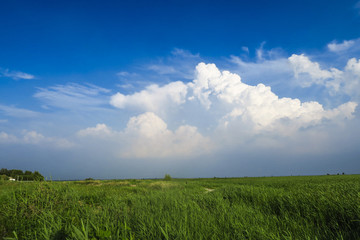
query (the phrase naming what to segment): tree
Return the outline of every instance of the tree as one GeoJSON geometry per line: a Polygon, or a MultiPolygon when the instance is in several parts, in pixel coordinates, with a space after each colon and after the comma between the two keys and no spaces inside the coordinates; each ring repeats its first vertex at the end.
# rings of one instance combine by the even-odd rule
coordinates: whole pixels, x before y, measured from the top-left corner
{"type": "Polygon", "coordinates": [[[14,169],[9,170],[5,168],[1,168],[3,169],[0,169],[0,175],[5,175],[3,176],[11,177],[18,180],[23,181],[43,181],[44,179],[44,177],[37,171],[36,170],[33,174],[32,172],[27,170],[24,173],[22,170],[14,169]]]}
{"type": "Polygon", "coordinates": [[[0,181],[3,180],[8,180],[9,178],[9,177],[3,174],[1,175],[0,176],[0,181]]]}
{"type": "Polygon", "coordinates": [[[169,181],[173,179],[172,178],[169,174],[165,174],[164,179],[165,181],[169,181]]]}
{"type": "Polygon", "coordinates": [[[9,170],[8,170],[5,168],[1,168],[0,171],[0,175],[5,175],[9,176],[9,170]]]}
{"type": "Polygon", "coordinates": [[[23,171],[21,170],[16,169],[12,169],[11,171],[10,169],[10,176],[14,178],[18,178],[20,176],[24,175],[23,171]]]}
{"type": "Polygon", "coordinates": [[[33,176],[35,181],[44,181],[44,177],[37,171],[34,171],[33,176]]]}

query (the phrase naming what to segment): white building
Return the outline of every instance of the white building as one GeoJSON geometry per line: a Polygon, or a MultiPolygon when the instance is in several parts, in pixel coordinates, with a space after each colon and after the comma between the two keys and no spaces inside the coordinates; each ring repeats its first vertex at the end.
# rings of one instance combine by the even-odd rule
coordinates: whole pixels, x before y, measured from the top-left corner
{"type": "Polygon", "coordinates": [[[12,181],[16,181],[14,178],[10,177],[9,176],[9,180],[12,181]]]}

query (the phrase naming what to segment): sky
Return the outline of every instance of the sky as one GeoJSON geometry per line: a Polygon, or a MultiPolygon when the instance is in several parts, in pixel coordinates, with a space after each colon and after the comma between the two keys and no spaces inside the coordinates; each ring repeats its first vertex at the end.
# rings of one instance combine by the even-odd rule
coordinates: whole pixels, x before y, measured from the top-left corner
{"type": "Polygon", "coordinates": [[[159,178],[167,174],[180,178],[305,175],[339,174],[360,174],[360,1],[189,1],[185,0],[155,1],[66,1],[32,1],[2,0],[0,7],[0,168],[37,170],[49,179],[62,180],[92,178],[104,179],[141,178],[159,178]]]}

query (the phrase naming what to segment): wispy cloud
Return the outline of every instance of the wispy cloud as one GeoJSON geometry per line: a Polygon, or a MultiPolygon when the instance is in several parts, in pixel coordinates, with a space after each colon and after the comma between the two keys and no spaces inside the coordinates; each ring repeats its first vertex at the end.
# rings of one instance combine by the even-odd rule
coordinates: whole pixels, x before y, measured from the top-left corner
{"type": "Polygon", "coordinates": [[[44,147],[53,147],[62,149],[66,148],[70,148],[74,146],[75,146],[75,144],[67,139],[54,137],[47,137],[35,131],[31,131],[23,130],[21,136],[16,136],[12,134],[9,134],[5,132],[0,132],[0,143],[5,144],[17,144],[38,145],[44,147]]]}
{"type": "Polygon", "coordinates": [[[75,109],[80,111],[93,108],[92,109],[105,105],[108,105],[108,95],[111,91],[107,89],[99,87],[95,85],[91,84],[82,85],[74,83],[68,83],[70,84],[53,86],[46,88],[39,88],[37,92],[34,96],[44,102],[45,106],[49,106],[54,107],[65,109],[75,109]]]}
{"type": "Polygon", "coordinates": [[[0,76],[11,78],[15,80],[24,79],[28,80],[29,79],[34,79],[35,77],[35,76],[30,74],[18,71],[10,71],[9,69],[1,70],[0,68],[0,76]]]}
{"type": "Polygon", "coordinates": [[[36,117],[40,115],[40,113],[26,109],[14,107],[15,106],[8,106],[0,104],[0,113],[1,111],[4,115],[19,118],[31,118],[36,117]]]}
{"type": "Polygon", "coordinates": [[[354,7],[358,12],[360,15],[360,1],[358,1],[354,6],[354,7]]]}
{"type": "Polygon", "coordinates": [[[194,68],[199,61],[203,60],[199,54],[194,54],[189,51],[182,49],[175,48],[171,53],[169,57],[164,58],[160,58],[152,63],[144,65],[144,68],[158,74],[163,77],[169,76],[173,79],[182,80],[189,80],[193,79],[194,68]]]}

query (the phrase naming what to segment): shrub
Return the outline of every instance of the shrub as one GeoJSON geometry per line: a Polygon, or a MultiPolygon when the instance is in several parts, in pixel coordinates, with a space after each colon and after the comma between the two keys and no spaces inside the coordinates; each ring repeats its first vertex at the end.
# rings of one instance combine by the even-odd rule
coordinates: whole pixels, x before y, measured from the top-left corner
{"type": "Polygon", "coordinates": [[[165,174],[164,179],[165,181],[169,181],[173,179],[172,178],[169,174],[165,174]]]}
{"type": "Polygon", "coordinates": [[[0,175],[0,180],[7,180],[10,178],[8,176],[4,175],[0,175]]]}

